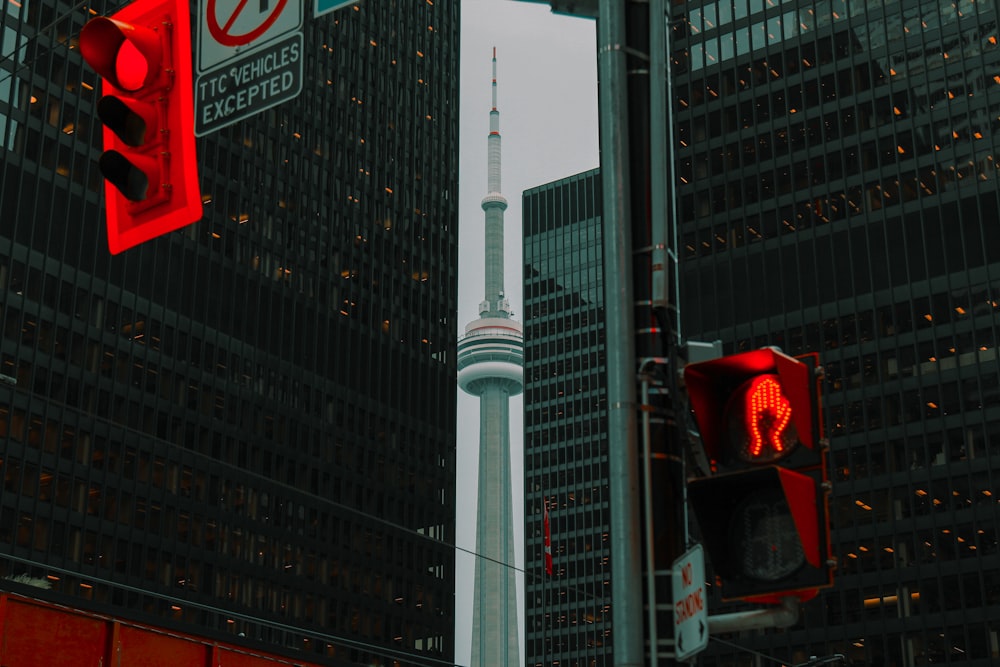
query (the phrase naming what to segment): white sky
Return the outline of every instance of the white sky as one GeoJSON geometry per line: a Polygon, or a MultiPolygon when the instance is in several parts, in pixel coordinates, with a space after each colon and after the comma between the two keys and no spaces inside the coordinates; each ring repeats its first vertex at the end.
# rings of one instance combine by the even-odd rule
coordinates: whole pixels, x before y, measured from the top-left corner
{"type": "MultiPolygon", "coordinates": [[[[484,215],[480,205],[487,188],[487,139],[491,104],[492,48],[497,47],[498,104],[502,142],[501,191],[510,204],[505,214],[504,288],[518,321],[522,319],[521,195],[524,190],[599,166],[596,73],[596,29],[594,20],[552,14],[548,5],[510,0],[462,0],[460,107],[460,197],[459,334],[468,322],[479,317],[478,304],[484,299],[484,215]]],[[[456,592],[456,663],[464,666],[470,663],[475,534],[479,423],[478,399],[458,391],[458,446],[456,592]]],[[[515,537],[519,559],[515,566],[523,569],[523,518],[522,403],[520,396],[510,404],[514,492],[515,537]]],[[[518,591],[518,611],[523,655],[523,576],[518,591]]]]}

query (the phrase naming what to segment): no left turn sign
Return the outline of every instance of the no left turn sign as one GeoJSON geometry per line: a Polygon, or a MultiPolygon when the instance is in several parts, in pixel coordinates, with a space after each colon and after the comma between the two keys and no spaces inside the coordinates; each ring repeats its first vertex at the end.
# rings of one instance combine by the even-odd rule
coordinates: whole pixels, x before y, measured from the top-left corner
{"type": "Polygon", "coordinates": [[[294,0],[203,0],[201,4],[198,45],[199,49],[198,72],[205,72],[225,63],[252,48],[276,39],[300,28],[302,23],[302,2],[294,0]]]}

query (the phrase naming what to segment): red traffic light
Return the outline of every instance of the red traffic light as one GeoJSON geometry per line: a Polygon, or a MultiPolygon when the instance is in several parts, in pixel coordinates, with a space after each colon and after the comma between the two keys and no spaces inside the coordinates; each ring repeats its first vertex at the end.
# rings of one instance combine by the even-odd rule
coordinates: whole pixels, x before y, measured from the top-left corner
{"type": "Polygon", "coordinates": [[[201,219],[202,211],[194,136],[192,75],[189,5],[182,0],[137,0],[110,17],[97,17],[86,24],[79,35],[82,56],[102,78],[102,96],[97,105],[97,114],[104,126],[104,152],[97,163],[107,183],[105,198],[110,252],[116,253],[201,219]]]}
{"type": "Polygon", "coordinates": [[[716,474],[688,481],[688,498],[716,574],[721,581],[723,598],[775,603],[788,595],[806,599],[833,582],[829,547],[828,477],[824,448],[820,446],[821,423],[817,354],[796,360],[775,349],[767,348],[689,365],[684,370],[685,383],[706,456],[716,474]]]}

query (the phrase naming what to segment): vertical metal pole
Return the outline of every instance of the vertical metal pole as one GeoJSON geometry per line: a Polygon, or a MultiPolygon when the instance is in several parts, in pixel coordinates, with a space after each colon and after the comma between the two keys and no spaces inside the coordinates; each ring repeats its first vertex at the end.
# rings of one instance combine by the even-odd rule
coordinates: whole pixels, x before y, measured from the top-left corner
{"type": "MultiPolygon", "coordinates": [[[[666,133],[669,124],[666,83],[667,58],[666,49],[666,0],[649,0],[649,168],[651,261],[650,292],[653,310],[666,314],[659,322],[665,330],[664,340],[669,349],[676,346],[669,329],[671,320],[669,290],[672,283],[667,251],[668,225],[673,222],[668,216],[667,185],[671,178],[671,165],[667,162],[669,149],[666,133]]],[[[650,414],[649,378],[641,373],[642,380],[644,481],[646,558],[646,577],[647,619],[650,667],[658,667],[659,641],[657,619],[655,535],[653,518],[652,459],[651,431],[649,427],[650,414]]],[[[666,502],[677,501],[676,494],[670,491],[666,502]]],[[[675,443],[667,442],[667,452],[676,451],[675,443]]],[[[671,428],[659,432],[669,436],[675,433],[671,428]]],[[[673,561],[674,554],[667,560],[662,553],[660,560],[673,561]]],[[[668,364],[667,373],[674,373],[675,369],[668,364]]],[[[677,513],[671,508],[666,516],[672,516],[677,513]]],[[[667,355],[675,358],[668,348],[667,355]]]]}
{"type": "Polygon", "coordinates": [[[625,3],[620,0],[599,0],[598,37],[599,109],[603,207],[606,333],[608,370],[609,508],[614,656],[617,667],[640,667],[643,663],[643,636],[640,535],[638,503],[638,467],[636,393],[636,369],[633,310],[631,220],[627,114],[628,106],[625,43],[625,3]]]}

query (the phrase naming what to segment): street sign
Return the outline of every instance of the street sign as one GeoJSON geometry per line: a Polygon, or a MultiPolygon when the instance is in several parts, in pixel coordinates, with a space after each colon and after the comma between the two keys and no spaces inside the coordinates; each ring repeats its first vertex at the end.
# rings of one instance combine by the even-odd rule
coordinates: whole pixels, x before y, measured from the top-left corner
{"type": "Polygon", "coordinates": [[[674,605],[674,613],[675,659],[679,661],[686,660],[696,655],[707,647],[709,637],[707,603],[704,587],[705,572],[703,547],[698,543],[673,563],[672,572],[672,589],[674,605]]]}
{"type": "Polygon", "coordinates": [[[314,0],[314,17],[316,17],[356,3],[359,0],[314,0]]]}
{"type": "Polygon", "coordinates": [[[298,96],[302,88],[302,59],[303,35],[298,32],[253,51],[223,66],[199,76],[195,88],[195,136],[203,136],[298,96]]]}
{"type": "Polygon", "coordinates": [[[303,39],[301,30],[303,17],[302,0],[202,0],[199,9],[198,34],[198,75],[195,81],[195,135],[201,137],[299,96],[303,85],[303,39]]]}

